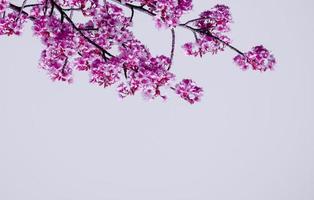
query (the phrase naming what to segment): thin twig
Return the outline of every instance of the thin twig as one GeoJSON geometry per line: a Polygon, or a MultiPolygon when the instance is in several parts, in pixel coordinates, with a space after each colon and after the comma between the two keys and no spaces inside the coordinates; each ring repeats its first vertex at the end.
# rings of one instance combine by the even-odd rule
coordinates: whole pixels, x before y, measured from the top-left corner
{"type": "Polygon", "coordinates": [[[16,20],[17,22],[20,17],[23,11],[23,10],[25,7],[27,0],[24,0],[21,7],[21,10],[20,10],[18,15],[16,19],[15,18],[15,22],[16,20]]]}
{"type": "Polygon", "coordinates": [[[24,6],[24,8],[33,7],[42,5],[44,4],[38,3],[36,4],[28,4],[24,6]]]}
{"type": "Polygon", "coordinates": [[[21,9],[21,7],[15,5],[10,3],[9,6],[9,8],[15,11],[20,12],[20,11],[24,14],[30,17],[28,18],[33,21],[36,19],[35,17],[31,16],[29,16],[29,14],[21,9]]]}
{"type": "Polygon", "coordinates": [[[188,25],[190,23],[202,20],[206,20],[211,18],[208,17],[202,18],[203,17],[199,18],[192,19],[184,23],[180,24],[181,25],[188,25]]]}
{"type": "Polygon", "coordinates": [[[132,22],[134,15],[134,8],[132,7],[133,8],[129,8],[131,9],[131,13],[130,22],[132,22]]]}
{"type": "Polygon", "coordinates": [[[171,29],[172,39],[171,51],[170,60],[170,64],[167,70],[170,70],[173,62],[175,47],[175,43],[176,39],[175,34],[175,29],[173,28],[171,29]]]}

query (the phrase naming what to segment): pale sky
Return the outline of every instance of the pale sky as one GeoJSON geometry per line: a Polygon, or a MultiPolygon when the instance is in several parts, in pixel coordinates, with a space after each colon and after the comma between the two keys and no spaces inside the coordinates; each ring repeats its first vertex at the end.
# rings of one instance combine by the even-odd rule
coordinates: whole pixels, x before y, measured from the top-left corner
{"type": "MultiPolygon", "coordinates": [[[[201,103],[192,106],[171,94],[167,103],[160,100],[145,102],[140,95],[119,102],[114,88],[104,89],[88,83],[88,75],[83,72],[76,73],[72,85],[51,82],[46,74],[36,66],[43,47],[38,38],[32,37],[31,24],[27,25],[21,37],[0,36],[0,56],[1,62],[0,97],[0,200],[210,200],[314,200],[314,82],[313,76],[314,38],[314,2],[310,0],[291,1],[279,0],[262,0],[212,1],[194,0],[194,10],[183,19],[197,16],[201,11],[218,3],[230,5],[234,20],[231,35],[234,45],[245,51],[258,44],[263,44],[274,53],[278,61],[275,71],[265,73],[242,71],[231,61],[235,53],[229,50],[214,56],[208,55],[201,59],[185,56],[180,46],[185,42],[193,39],[193,34],[181,29],[177,31],[177,47],[173,68],[179,79],[191,78],[204,88],[205,94],[201,103]]],[[[170,31],[156,30],[150,17],[136,13],[134,28],[135,35],[146,44],[154,55],[169,53],[171,39],[170,31]]]]}

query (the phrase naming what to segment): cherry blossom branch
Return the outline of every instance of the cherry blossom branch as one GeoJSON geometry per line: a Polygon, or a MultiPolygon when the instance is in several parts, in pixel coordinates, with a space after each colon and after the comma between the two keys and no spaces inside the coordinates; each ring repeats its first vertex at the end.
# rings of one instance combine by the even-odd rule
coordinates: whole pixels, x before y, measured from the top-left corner
{"type": "Polygon", "coordinates": [[[22,4],[21,9],[15,21],[17,21],[22,13],[22,12],[25,7],[27,0],[24,0],[22,4]]]}
{"type": "MultiPolygon", "coordinates": [[[[60,6],[52,0],[51,1],[52,5],[51,12],[52,12],[54,7],[60,12],[61,16],[62,19],[63,17],[70,23],[74,30],[76,30],[86,41],[94,46],[102,52],[104,56],[107,55],[113,57],[115,56],[93,41],[82,32],[86,30],[81,30],[81,29],[77,27],[70,17],[65,12],[61,6],[60,6]]],[[[9,4],[9,8],[15,11],[20,12],[30,17],[28,18],[33,21],[37,19],[36,18],[31,16],[29,16],[29,14],[22,9],[22,7],[17,6],[11,3],[9,4]]]]}
{"type": "Polygon", "coordinates": [[[31,20],[33,21],[37,18],[30,16],[29,15],[27,12],[26,12],[22,10],[22,8],[11,3],[9,5],[10,10],[11,9],[15,11],[20,12],[21,12],[26,15],[29,16],[30,21],[31,20]]]}
{"type": "Polygon", "coordinates": [[[126,7],[130,8],[132,10],[136,10],[149,15],[152,16],[156,16],[156,14],[146,9],[142,6],[139,6],[128,3],[122,3],[121,0],[109,0],[111,1],[126,7]]]}
{"type": "Polygon", "coordinates": [[[82,32],[75,24],[72,20],[66,13],[62,8],[62,7],[57,4],[54,0],[50,0],[50,1],[52,4],[52,6],[56,6],[55,7],[60,13],[62,18],[63,16],[72,26],[84,39],[97,48],[102,52],[105,57],[106,54],[112,57],[114,57],[114,55],[113,55],[106,50],[102,47],[93,41],[82,32]]]}
{"type": "Polygon", "coordinates": [[[185,24],[179,24],[179,26],[184,28],[187,29],[188,29],[195,33],[195,32],[197,33],[204,34],[211,37],[227,46],[228,47],[238,53],[244,56],[246,55],[242,52],[242,51],[235,47],[224,41],[218,37],[212,34],[207,30],[197,29],[192,27],[185,24]]]}
{"type": "Polygon", "coordinates": [[[202,20],[211,19],[206,17],[205,18],[201,17],[202,18],[197,18],[186,21],[187,22],[180,24],[183,25],[188,25],[190,23],[202,20]]]}
{"type": "Polygon", "coordinates": [[[170,72],[174,60],[176,44],[176,28],[181,28],[190,31],[195,38],[195,42],[187,42],[182,46],[187,55],[202,57],[206,53],[215,54],[228,48],[238,53],[232,60],[243,70],[250,69],[263,72],[274,68],[276,60],[272,53],[262,45],[255,46],[249,51],[244,53],[230,43],[230,39],[227,34],[230,30],[232,19],[230,8],[222,4],[218,4],[211,8],[200,13],[198,18],[192,19],[180,24],[182,15],[192,10],[193,5],[192,0],[103,0],[103,4],[98,0],[38,0],[38,4],[26,4],[26,0],[21,0],[22,6],[11,5],[9,0],[0,0],[0,19],[0,35],[20,35],[24,23],[31,19],[34,23],[33,30],[35,35],[40,37],[45,47],[41,53],[39,64],[41,68],[47,71],[52,80],[62,81],[70,83],[73,81],[73,70],[86,71],[90,74],[90,82],[105,87],[116,85],[119,97],[124,98],[141,91],[145,99],[153,99],[157,97],[166,98],[162,88],[170,88],[183,99],[192,104],[199,101],[203,94],[203,89],[190,79],[184,79],[180,82],[174,83],[176,75],[170,72]],[[135,15],[137,11],[153,17],[157,27],[167,27],[171,32],[171,49],[168,56],[164,55],[154,56],[142,42],[136,38],[130,29],[135,15]],[[76,22],[71,17],[76,10],[88,18],[87,22],[76,22]],[[111,49],[117,46],[119,54],[115,55],[110,54],[111,49]],[[123,7],[131,10],[130,16],[126,16],[123,7]],[[6,15],[6,9],[13,9],[6,15]],[[125,80],[121,79],[124,73],[125,80]],[[25,9],[31,7],[30,11],[25,9]]]}
{"type": "MultiPolygon", "coordinates": [[[[208,31],[203,30],[199,29],[196,29],[188,25],[190,23],[196,21],[201,20],[201,18],[197,18],[186,22],[182,24],[179,24],[179,28],[180,27],[190,30],[195,33],[204,34],[211,37],[227,46],[228,47],[232,50],[238,53],[243,56],[245,56],[244,52],[240,50],[232,45],[222,40],[218,37],[213,35],[208,31]]],[[[133,10],[136,10],[149,15],[151,16],[155,16],[157,15],[153,12],[146,9],[142,6],[139,6],[128,3],[122,3],[121,0],[111,0],[111,1],[123,6],[127,7],[133,10]]]]}

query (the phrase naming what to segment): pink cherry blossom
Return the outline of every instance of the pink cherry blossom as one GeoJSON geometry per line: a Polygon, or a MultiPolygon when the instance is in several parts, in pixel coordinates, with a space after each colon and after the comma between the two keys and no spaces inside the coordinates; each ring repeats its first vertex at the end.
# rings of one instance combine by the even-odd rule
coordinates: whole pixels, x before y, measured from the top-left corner
{"type": "Polygon", "coordinates": [[[221,36],[219,37],[220,41],[214,38],[210,36],[204,35],[201,36],[201,37],[196,40],[196,42],[190,42],[183,45],[183,49],[184,49],[187,55],[199,56],[201,57],[205,54],[209,52],[212,54],[216,54],[220,51],[224,51],[226,44],[228,44],[230,43],[230,39],[226,36],[221,36]],[[221,42],[222,41],[225,41],[223,42],[225,43],[221,42]]]}
{"type": "Polygon", "coordinates": [[[229,7],[225,5],[216,5],[210,10],[202,12],[199,19],[195,21],[195,26],[196,26],[203,30],[210,30],[212,34],[213,33],[218,33],[229,32],[230,30],[230,24],[232,21],[232,19],[229,7]]]}
{"type": "Polygon", "coordinates": [[[239,66],[242,70],[246,70],[249,68],[263,72],[269,70],[273,70],[276,63],[276,61],[274,57],[270,52],[270,51],[265,48],[263,48],[265,47],[261,45],[259,46],[253,47],[252,50],[242,55],[241,54],[237,55],[234,59],[235,63],[239,65],[239,66]]]}
{"type": "Polygon", "coordinates": [[[179,24],[180,18],[183,14],[191,10],[192,10],[193,5],[192,4],[192,0],[179,0],[181,1],[175,0],[125,0],[122,2],[130,3],[134,3],[147,7],[150,12],[155,16],[154,18],[156,22],[156,26],[160,28],[163,27],[175,27],[179,24]]]}
{"type": "Polygon", "coordinates": [[[194,104],[195,102],[199,102],[201,98],[203,95],[203,90],[201,87],[197,86],[195,82],[194,82],[190,79],[183,79],[181,82],[176,85],[174,89],[176,93],[176,94],[180,95],[180,97],[187,101],[191,104],[194,104]]]}
{"type": "Polygon", "coordinates": [[[114,58],[106,62],[102,59],[99,58],[94,60],[91,64],[90,78],[90,82],[95,83],[96,83],[101,86],[107,87],[114,84],[120,80],[120,75],[122,67],[120,65],[116,59],[114,58]]]}
{"type": "Polygon", "coordinates": [[[126,97],[132,93],[130,89],[127,84],[123,83],[120,83],[117,88],[118,94],[120,96],[118,97],[122,99],[126,97]]]}
{"type": "Polygon", "coordinates": [[[185,23],[184,25],[193,31],[195,35],[195,42],[189,42],[183,45],[183,49],[184,49],[187,55],[199,56],[201,57],[207,53],[216,54],[220,51],[224,51],[226,46],[230,45],[231,40],[225,33],[230,32],[230,24],[232,21],[232,19],[229,7],[224,5],[216,5],[210,10],[205,11],[200,14],[199,18],[193,19],[185,23]],[[189,24],[193,24],[192,26],[189,24]]]}
{"type": "Polygon", "coordinates": [[[51,46],[42,51],[39,65],[42,69],[46,70],[51,79],[55,81],[57,80],[60,81],[66,81],[70,83],[73,81],[72,72],[73,71],[69,62],[68,58],[63,51],[64,50],[60,47],[55,45],[56,46],[51,46]]]}
{"type": "Polygon", "coordinates": [[[7,8],[9,6],[9,2],[6,0],[0,0],[0,14],[4,12],[7,8]]]}
{"type": "Polygon", "coordinates": [[[25,22],[26,22],[28,16],[22,13],[12,12],[9,13],[7,13],[7,15],[2,18],[0,16],[0,35],[6,35],[10,36],[11,35],[20,35],[25,22]]]}
{"type": "Polygon", "coordinates": [[[26,22],[32,23],[33,34],[41,40],[43,48],[39,60],[39,67],[44,70],[53,81],[60,81],[71,83],[75,80],[74,70],[88,73],[90,77],[90,82],[106,88],[111,86],[116,87],[119,98],[140,94],[148,101],[156,98],[167,99],[166,90],[172,90],[182,98],[192,104],[199,102],[203,94],[203,89],[195,84],[191,79],[183,79],[180,83],[175,84],[176,76],[173,70],[176,42],[176,30],[182,28],[193,33],[195,41],[184,42],[183,48],[188,55],[203,57],[206,53],[215,54],[228,48],[239,54],[233,59],[243,70],[250,67],[254,70],[265,71],[269,69],[273,69],[276,62],[274,56],[262,46],[254,47],[251,51],[244,53],[232,45],[228,34],[232,20],[229,6],[219,4],[199,14],[197,18],[182,22],[182,16],[192,10],[193,6],[192,0],[109,0],[102,1],[98,0],[38,0],[29,4],[25,0],[20,6],[6,0],[0,0],[0,35],[20,35],[26,22]],[[157,27],[171,30],[171,51],[166,52],[162,55],[156,55],[133,34],[133,20],[137,12],[141,12],[152,18],[153,22],[157,27]],[[127,8],[131,12],[125,12],[127,8]]]}

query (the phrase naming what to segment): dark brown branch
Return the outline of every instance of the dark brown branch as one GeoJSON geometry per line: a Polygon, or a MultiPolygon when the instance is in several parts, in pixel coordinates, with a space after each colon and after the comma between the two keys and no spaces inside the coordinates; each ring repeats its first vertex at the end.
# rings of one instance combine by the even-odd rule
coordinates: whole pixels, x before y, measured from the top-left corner
{"type": "Polygon", "coordinates": [[[52,4],[51,7],[50,13],[49,16],[51,17],[53,14],[54,9],[55,5],[56,4],[52,4]]]}
{"type": "Polygon", "coordinates": [[[45,0],[44,9],[44,15],[46,16],[48,8],[48,0],[45,0]]]}
{"type": "MultiPolygon", "coordinates": [[[[9,6],[9,8],[15,11],[20,12],[23,14],[27,15],[28,17],[29,15],[27,12],[23,11],[21,7],[15,5],[10,3],[9,6]]],[[[35,20],[35,18],[31,16],[28,18],[33,21],[35,20]]]]}
{"type": "Polygon", "coordinates": [[[134,8],[129,8],[131,9],[131,13],[130,22],[134,21],[133,20],[134,14],[134,8]]]}
{"type": "Polygon", "coordinates": [[[82,10],[82,8],[62,8],[63,11],[78,11],[82,10]]]}
{"type": "Polygon", "coordinates": [[[66,57],[66,58],[61,71],[62,71],[62,74],[64,74],[66,65],[68,64],[68,57],[66,57]]]}
{"type": "Polygon", "coordinates": [[[170,58],[170,64],[167,70],[170,70],[173,62],[175,47],[175,40],[176,42],[175,33],[175,29],[173,28],[171,29],[172,39],[171,51],[170,58]]]}
{"type": "Polygon", "coordinates": [[[98,28],[79,28],[80,31],[97,31],[100,29],[98,28]]]}
{"type": "Polygon", "coordinates": [[[28,4],[23,7],[25,8],[38,6],[44,5],[40,3],[37,4],[28,4]]]}
{"type": "Polygon", "coordinates": [[[198,18],[192,19],[184,23],[180,24],[181,25],[188,25],[190,23],[202,20],[206,20],[211,18],[207,17],[205,18],[198,18]]]}

